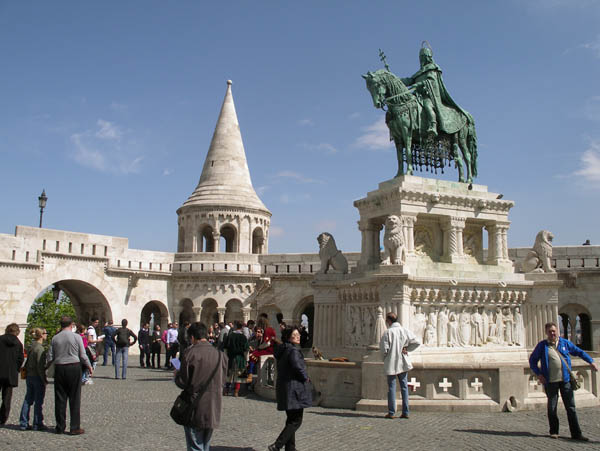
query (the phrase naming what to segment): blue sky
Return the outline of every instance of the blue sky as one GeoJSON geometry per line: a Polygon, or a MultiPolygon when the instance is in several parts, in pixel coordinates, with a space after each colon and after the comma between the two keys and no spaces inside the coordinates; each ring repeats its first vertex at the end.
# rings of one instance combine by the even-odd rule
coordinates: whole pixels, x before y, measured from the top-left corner
{"type": "MultiPolygon", "coordinates": [[[[128,237],[132,248],[175,251],[177,230],[176,209],[187,199],[197,184],[229,78],[233,80],[233,93],[253,183],[272,215],[270,252],[316,252],[316,236],[323,231],[332,232],[343,251],[360,251],[357,211],[351,203],[395,174],[396,159],[389,144],[381,110],[375,110],[360,74],[380,68],[378,48],[385,50],[392,72],[405,77],[418,70],[418,51],[424,38],[430,42],[450,93],[475,118],[479,143],[479,182],[517,202],[510,215],[509,246],[528,246],[542,227],[554,232],[556,244],[600,243],[600,1],[571,0],[416,2],[311,1],[297,2],[271,1],[187,2],[139,1],[117,2],[13,2],[0,0],[0,233],[13,233],[15,224],[38,225],[37,197],[45,187],[49,200],[44,216],[45,227],[128,237]]],[[[454,169],[445,178],[456,179],[454,169]]]]}

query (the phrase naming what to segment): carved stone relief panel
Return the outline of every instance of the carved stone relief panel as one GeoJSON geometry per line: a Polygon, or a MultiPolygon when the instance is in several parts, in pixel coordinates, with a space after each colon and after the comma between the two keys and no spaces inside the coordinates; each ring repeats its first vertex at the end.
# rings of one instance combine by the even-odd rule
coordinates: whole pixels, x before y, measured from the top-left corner
{"type": "Polygon", "coordinates": [[[434,231],[431,225],[417,224],[414,229],[414,251],[417,256],[428,258],[434,261],[439,261],[440,255],[436,248],[436,243],[434,231]]]}
{"type": "Polygon", "coordinates": [[[483,254],[482,253],[482,228],[474,226],[467,226],[463,232],[463,252],[466,261],[474,263],[482,263],[483,254]]]}
{"type": "Polygon", "coordinates": [[[495,307],[476,305],[423,305],[418,303],[413,305],[410,327],[414,334],[427,347],[465,347],[469,346],[478,347],[498,345],[503,346],[524,346],[524,327],[522,314],[520,306],[499,306],[495,307]]]}
{"type": "Polygon", "coordinates": [[[360,304],[347,304],[345,314],[344,337],[344,342],[346,347],[365,347],[371,344],[373,332],[375,327],[376,315],[376,306],[360,304]]]}

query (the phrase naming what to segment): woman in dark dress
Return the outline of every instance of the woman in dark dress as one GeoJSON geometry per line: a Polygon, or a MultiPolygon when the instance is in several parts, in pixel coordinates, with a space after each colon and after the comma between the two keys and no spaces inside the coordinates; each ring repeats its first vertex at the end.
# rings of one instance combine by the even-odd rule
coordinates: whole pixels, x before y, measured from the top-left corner
{"type": "Polygon", "coordinates": [[[151,346],[150,344],[151,358],[151,368],[160,368],[161,354],[161,334],[160,325],[156,324],[150,340],[151,346]],[[157,364],[155,367],[155,358],[157,358],[157,364]]]}
{"type": "Polygon", "coordinates": [[[300,332],[296,326],[282,330],[282,344],[275,345],[274,354],[277,361],[277,376],[276,387],[277,409],[286,411],[286,425],[274,443],[268,446],[268,451],[276,451],[284,448],[288,451],[295,450],[295,434],[302,423],[303,409],[312,406],[312,395],[311,386],[303,356],[299,349],[300,339],[300,332]]]}

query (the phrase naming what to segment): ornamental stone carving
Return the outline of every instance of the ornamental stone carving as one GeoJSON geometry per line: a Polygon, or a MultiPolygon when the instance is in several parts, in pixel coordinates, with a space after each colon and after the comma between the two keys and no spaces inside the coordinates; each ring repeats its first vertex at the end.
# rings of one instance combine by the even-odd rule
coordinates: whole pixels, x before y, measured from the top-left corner
{"type": "Polygon", "coordinates": [[[324,274],[328,273],[330,267],[337,273],[348,274],[348,263],[346,258],[337,247],[334,238],[330,233],[325,232],[320,234],[317,238],[319,245],[319,256],[321,263],[321,267],[319,273],[324,274]]]}
{"type": "Polygon", "coordinates": [[[527,273],[531,272],[536,273],[543,273],[541,272],[551,273],[556,272],[552,267],[551,263],[552,253],[552,243],[554,236],[550,231],[542,230],[537,234],[533,248],[524,259],[521,264],[521,271],[527,273]]]}
{"type": "Polygon", "coordinates": [[[405,244],[404,235],[402,228],[402,223],[399,217],[395,215],[391,215],[386,218],[384,236],[383,240],[386,258],[383,260],[382,264],[386,264],[396,265],[403,264],[406,260],[407,249],[405,244]]]}

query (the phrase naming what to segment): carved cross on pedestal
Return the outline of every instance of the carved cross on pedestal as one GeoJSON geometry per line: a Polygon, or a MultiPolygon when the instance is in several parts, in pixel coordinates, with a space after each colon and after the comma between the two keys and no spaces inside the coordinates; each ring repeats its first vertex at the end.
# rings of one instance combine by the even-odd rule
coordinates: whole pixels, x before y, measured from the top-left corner
{"type": "Polygon", "coordinates": [[[442,382],[441,382],[438,384],[440,388],[442,388],[444,392],[448,392],[448,388],[452,387],[452,382],[449,382],[447,378],[445,377],[444,377],[442,382]]]}
{"type": "Polygon", "coordinates": [[[473,382],[470,383],[471,387],[472,387],[478,392],[481,388],[483,385],[483,383],[479,381],[480,380],[476,377],[473,382]]]}
{"type": "Polygon", "coordinates": [[[540,385],[538,380],[536,376],[532,376],[531,378],[530,376],[529,384],[533,390],[538,390],[539,385],[540,385]]]}
{"type": "Polygon", "coordinates": [[[415,377],[412,377],[408,383],[406,384],[411,387],[411,391],[414,392],[421,386],[420,381],[419,383],[415,377]]]}

